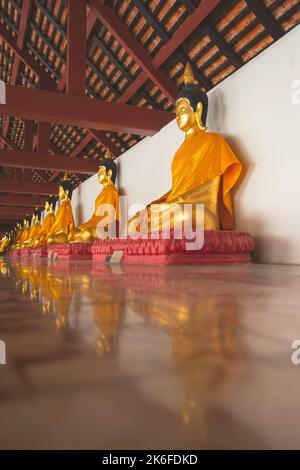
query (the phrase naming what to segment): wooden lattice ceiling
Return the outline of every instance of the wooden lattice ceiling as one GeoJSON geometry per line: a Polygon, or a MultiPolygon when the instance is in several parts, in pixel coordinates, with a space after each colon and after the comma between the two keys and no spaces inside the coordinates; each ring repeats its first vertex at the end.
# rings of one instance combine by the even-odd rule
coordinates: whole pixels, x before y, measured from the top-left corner
{"type": "MultiPolygon", "coordinates": [[[[192,62],[198,82],[207,91],[223,80],[297,25],[300,20],[300,0],[222,0],[218,2],[209,2],[201,0],[87,0],[87,49],[85,79],[85,95],[94,99],[128,104],[139,107],[169,111],[174,110],[175,92],[182,84],[182,72],[187,61],[192,62]],[[117,25],[126,26],[129,41],[121,41],[117,25]],[[208,3],[216,5],[208,14],[202,16],[208,3]],[[160,80],[160,73],[165,75],[167,80],[160,80]]],[[[50,89],[65,93],[66,81],[68,34],[68,0],[0,0],[0,79],[8,84],[24,87],[50,89]],[[16,47],[22,50],[22,56],[16,53],[16,47]]],[[[141,140],[142,136],[115,132],[98,131],[53,123],[49,126],[3,115],[0,118],[0,149],[22,150],[26,148],[35,151],[41,146],[39,139],[49,139],[48,152],[68,158],[99,158],[108,147],[115,156],[123,153],[141,140]]],[[[32,180],[36,183],[57,183],[62,173],[58,171],[29,169],[15,169],[7,167],[0,167],[0,183],[32,180]]],[[[75,187],[87,176],[75,173],[72,177],[75,187]]],[[[7,194],[0,189],[0,201],[7,194]]],[[[14,192],[15,182],[10,192],[14,192]]]]}

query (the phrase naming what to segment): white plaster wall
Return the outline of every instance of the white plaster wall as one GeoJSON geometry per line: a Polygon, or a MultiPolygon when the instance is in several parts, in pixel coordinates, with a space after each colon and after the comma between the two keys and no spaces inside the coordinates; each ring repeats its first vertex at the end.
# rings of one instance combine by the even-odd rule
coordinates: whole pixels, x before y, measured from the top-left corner
{"type": "MultiPolygon", "coordinates": [[[[292,85],[296,80],[300,80],[300,26],[292,31],[215,88],[209,94],[210,104],[208,122],[209,130],[221,133],[226,137],[245,166],[246,170],[234,195],[237,229],[248,231],[252,233],[256,241],[258,261],[269,263],[300,263],[300,104],[292,104],[292,85]]],[[[118,159],[119,171],[119,185],[122,192],[128,196],[128,203],[148,203],[168,191],[171,186],[171,163],[173,155],[184,138],[174,120],[153,137],[145,139],[118,159]]],[[[81,222],[89,217],[93,210],[94,200],[100,190],[96,175],[85,182],[73,193],[73,204],[76,222],[81,222]]]]}

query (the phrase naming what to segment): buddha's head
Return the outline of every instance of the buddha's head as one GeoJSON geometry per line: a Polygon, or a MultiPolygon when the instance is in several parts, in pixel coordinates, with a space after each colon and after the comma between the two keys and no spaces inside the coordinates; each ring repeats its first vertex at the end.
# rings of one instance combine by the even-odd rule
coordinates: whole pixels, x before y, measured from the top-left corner
{"type": "Polygon", "coordinates": [[[107,151],[105,155],[105,158],[101,160],[99,167],[98,174],[98,180],[101,185],[104,185],[111,182],[114,184],[116,179],[117,173],[117,166],[116,164],[110,155],[111,154],[107,151]]]}
{"type": "Polygon", "coordinates": [[[32,221],[34,225],[35,224],[36,224],[40,222],[40,211],[38,209],[37,207],[33,213],[32,221]]]}
{"type": "Polygon", "coordinates": [[[47,213],[52,212],[54,212],[54,210],[56,202],[56,198],[50,195],[49,195],[46,200],[45,202],[45,206],[44,208],[47,213]]]}
{"type": "Polygon", "coordinates": [[[72,186],[67,174],[65,174],[63,180],[60,181],[59,186],[59,193],[58,191],[59,199],[62,201],[66,201],[67,199],[71,199],[72,195],[72,186]]]}
{"type": "Polygon", "coordinates": [[[23,226],[24,228],[28,228],[30,225],[31,221],[31,217],[25,217],[23,221],[23,226]]]}
{"type": "Polygon", "coordinates": [[[193,129],[198,130],[202,132],[206,130],[206,123],[208,107],[208,98],[206,93],[199,89],[199,85],[195,84],[195,80],[192,69],[189,63],[188,63],[185,69],[184,76],[184,82],[185,84],[178,97],[176,103],[176,119],[178,127],[183,131],[187,132],[193,129]]]}

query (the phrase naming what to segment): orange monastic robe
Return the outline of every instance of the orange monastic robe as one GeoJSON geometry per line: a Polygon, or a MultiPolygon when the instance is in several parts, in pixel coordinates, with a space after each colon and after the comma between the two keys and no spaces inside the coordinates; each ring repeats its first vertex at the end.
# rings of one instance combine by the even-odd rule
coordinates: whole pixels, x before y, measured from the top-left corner
{"type": "Polygon", "coordinates": [[[22,233],[18,242],[19,245],[21,245],[28,239],[31,229],[32,228],[28,227],[22,230],[22,233]]]}
{"type": "Polygon", "coordinates": [[[40,222],[37,222],[32,226],[28,237],[26,241],[25,239],[23,243],[27,243],[29,247],[32,243],[34,238],[35,238],[40,230],[41,226],[40,222]]]}
{"type": "Polygon", "coordinates": [[[71,204],[71,202],[68,198],[65,202],[64,200],[61,205],[56,212],[55,221],[47,235],[47,238],[61,232],[69,234],[74,226],[74,222],[71,204]]]}
{"type": "Polygon", "coordinates": [[[220,195],[218,211],[220,223],[223,229],[229,229],[233,228],[234,220],[232,203],[230,191],[238,180],[242,169],[241,164],[224,138],[219,134],[207,132],[200,132],[183,141],[184,142],[174,156],[172,164],[172,189],[166,196],[165,201],[169,202],[186,193],[189,193],[205,183],[221,176],[220,195]]]}
{"type": "MultiPolygon", "coordinates": [[[[221,228],[225,230],[232,229],[234,225],[233,209],[230,192],[238,179],[241,172],[241,164],[223,137],[219,134],[198,131],[185,140],[174,156],[172,164],[172,189],[158,200],[152,202],[147,209],[137,214],[128,223],[129,233],[137,230],[141,232],[169,228],[170,216],[176,205],[181,206],[189,203],[193,209],[192,221],[194,221],[194,209],[198,203],[204,206],[204,228],[216,230],[221,228]],[[152,216],[162,216],[161,220],[152,216]]],[[[183,221],[181,213],[178,220],[183,221]]]]}
{"type": "Polygon", "coordinates": [[[55,215],[53,212],[49,212],[44,219],[44,220],[40,229],[36,236],[36,239],[38,239],[38,246],[43,246],[46,244],[47,236],[55,221],[55,215]]]}
{"type": "Polygon", "coordinates": [[[98,224],[104,217],[103,215],[99,216],[97,213],[98,208],[103,204],[109,204],[115,208],[115,219],[119,221],[119,196],[117,188],[112,184],[105,186],[101,192],[98,196],[95,202],[95,210],[90,220],[83,224],[77,228],[82,231],[89,229],[96,229],[98,224]]]}

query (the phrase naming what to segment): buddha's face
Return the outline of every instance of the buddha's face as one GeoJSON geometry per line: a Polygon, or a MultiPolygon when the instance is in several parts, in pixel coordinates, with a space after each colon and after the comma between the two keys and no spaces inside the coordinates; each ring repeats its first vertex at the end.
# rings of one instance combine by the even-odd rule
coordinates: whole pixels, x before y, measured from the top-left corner
{"type": "Polygon", "coordinates": [[[98,179],[99,183],[103,185],[108,179],[108,174],[106,168],[107,167],[101,166],[99,168],[98,175],[98,179]]]}
{"type": "Polygon", "coordinates": [[[67,199],[68,197],[68,190],[65,190],[61,185],[59,188],[59,194],[58,192],[59,198],[62,201],[67,199]]]}
{"type": "Polygon", "coordinates": [[[180,130],[186,132],[197,125],[196,113],[191,106],[189,100],[186,98],[180,98],[176,103],[176,121],[178,126],[180,130]]]}
{"type": "Polygon", "coordinates": [[[39,219],[37,215],[34,215],[33,218],[33,223],[35,223],[35,224],[39,222],[39,219]]]}
{"type": "Polygon", "coordinates": [[[48,201],[45,202],[45,207],[44,208],[46,212],[49,212],[50,210],[50,206],[48,201]]]}

